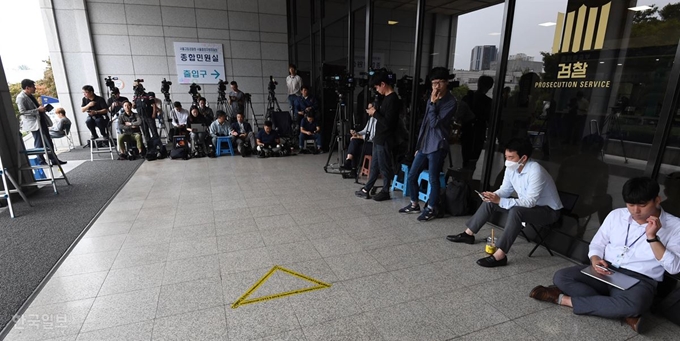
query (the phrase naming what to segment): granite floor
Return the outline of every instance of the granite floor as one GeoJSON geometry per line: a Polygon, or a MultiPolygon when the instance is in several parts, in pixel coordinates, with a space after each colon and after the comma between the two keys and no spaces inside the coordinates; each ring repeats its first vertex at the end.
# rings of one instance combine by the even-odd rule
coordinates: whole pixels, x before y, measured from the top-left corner
{"type": "MultiPolygon", "coordinates": [[[[13,328],[6,340],[325,340],[469,340],[496,339],[523,340],[598,339],[603,340],[678,339],[680,328],[662,319],[651,318],[654,329],[642,336],[616,321],[573,315],[569,309],[533,300],[527,294],[536,284],[550,284],[553,272],[572,263],[540,249],[531,259],[526,256],[533,245],[520,238],[509,253],[510,266],[494,269],[480,268],[474,261],[483,256],[484,244],[462,245],[446,242],[445,236],[463,231],[465,218],[450,217],[420,224],[414,215],[401,216],[396,211],[408,202],[398,191],[388,203],[356,198],[353,193],[360,186],[322,170],[328,155],[303,155],[294,157],[265,159],[230,157],[145,162],[84,236],[13,328]],[[232,310],[232,304],[251,287],[275,264],[332,285],[328,288],[245,305],[232,310]]],[[[313,286],[310,282],[279,271],[262,284],[249,298],[275,294],[313,286]]],[[[486,227],[479,235],[486,238],[490,231],[486,227]]]]}

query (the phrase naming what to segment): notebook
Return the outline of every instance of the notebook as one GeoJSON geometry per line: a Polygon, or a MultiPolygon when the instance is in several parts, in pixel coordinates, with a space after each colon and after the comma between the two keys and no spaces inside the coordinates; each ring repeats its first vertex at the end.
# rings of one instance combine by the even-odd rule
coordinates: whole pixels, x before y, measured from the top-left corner
{"type": "Polygon", "coordinates": [[[581,273],[608,284],[622,290],[626,290],[633,286],[639,282],[639,280],[632,277],[619,272],[617,272],[611,269],[611,274],[607,275],[602,275],[598,273],[594,270],[592,266],[589,266],[581,270],[581,273]]]}

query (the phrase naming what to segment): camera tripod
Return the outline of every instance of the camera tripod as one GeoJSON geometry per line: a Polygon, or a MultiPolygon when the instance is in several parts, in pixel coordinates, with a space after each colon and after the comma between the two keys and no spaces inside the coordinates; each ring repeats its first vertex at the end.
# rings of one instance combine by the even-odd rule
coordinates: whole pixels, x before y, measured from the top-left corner
{"type": "Polygon", "coordinates": [[[248,114],[247,116],[248,108],[250,108],[250,112],[252,116],[254,125],[255,127],[254,131],[256,132],[259,131],[259,126],[255,112],[252,105],[251,96],[250,94],[245,94],[244,116],[247,120],[248,114]]]}
{"type": "Polygon", "coordinates": [[[216,109],[218,111],[223,111],[229,114],[230,106],[227,101],[226,98],[226,94],[223,92],[219,92],[218,97],[216,109]]]}
{"type": "Polygon", "coordinates": [[[267,120],[271,120],[271,112],[273,112],[275,108],[279,111],[281,111],[281,109],[275,94],[274,90],[270,89],[268,93],[268,101],[266,109],[266,115],[265,119],[267,120]]]}
{"type": "Polygon", "coordinates": [[[341,174],[345,172],[339,167],[342,165],[343,159],[346,154],[345,145],[346,145],[347,119],[347,107],[342,93],[335,91],[338,95],[338,103],[336,107],[333,130],[332,131],[331,144],[329,148],[329,153],[327,161],[324,167],[324,171],[327,173],[341,174]],[[337,162],[333,164],[331,162],[332,155],[337,147],[337,162]]]}
{"type": "Polygon", "coordinates": [[[163,111],[161,116],[159,119],[159,124],[160,128],[159,133],[159,138],[165,138],[165,144],[168,144],[171,139],[169,135],[169,131],[167,127],[166,121],[171,124],[172,120],[171,114],[173,106],[169,94],[165,94],[165,98],[163,102],[163,111]],[[165,114],[166,118],[162,117],[165,114]]]}

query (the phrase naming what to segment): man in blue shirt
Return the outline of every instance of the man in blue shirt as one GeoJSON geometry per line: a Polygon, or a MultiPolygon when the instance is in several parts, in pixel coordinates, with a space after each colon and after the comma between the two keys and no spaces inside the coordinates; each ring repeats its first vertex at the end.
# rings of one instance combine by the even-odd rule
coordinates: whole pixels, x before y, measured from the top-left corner
{"type": "Polygon", "coordinates": [[[257,137],[257,150],[261,151],[265,149],[271,149],[276,148],[280,141],[278,133],[272,129],[273,123],[270,121],[264,121],[264,129],[258,132],[257,137]]]}
{"type": "Polygon", "coordinates": [[[304,84],[301,88],[301,96],[296,99],[295,106],[295,111],[297,114],[296,122],[301,121],[306,115],[311,114],[315,114],[318,109],[318,102],[315,97],[311,95],[309,87],[304,84]]]}
{"type": "Polygon", "coordinates": [[[429,183],[431,187],[430,196],[422,213],[418,218],[419,221],[429,221],[436,217],[435,209],[439,196],[440,189],[439,174],[442,169],[444,160],[449,149],[448,137],[451,129],[451,119],[457,107],[455,98],[448,90],[448,81],[450,77],[448,69],[441,67],[432,68],[429,76],[432,81],[432,90],[431,97],[427,104],[426,112],[420,130],[416,146],[415,157],[408,175],[408,186],[412,189],[410,193],[411,203],[398,211],[402,213],[420,213],[418,182],[419,175],[425,169],[429,169],[429,183]]]}
{"type": "Polygon", "coordinates": [[[452,242],[474,244],[474,236],[491,217],[497,211],[507,213],[507,219],[504,226],[504,232],[496,245],[498,250],[492,255],[478,260],[477,264],[484,267],[493,267],[507,265],[507,254],[523,227],[522,223],[535,224],[542,226],[551,224],[559,219],[562,206],[556,186],[550,174],[538,163],[530,159],[533,147],[528,139],[515,138],[508,142],[505,149],[505,168],[504,178],[501,186],[496,192],[481,192],[483,203],[477,211],[466,223],[467,228],[463,233],[448,236],[447,239],[452,242]],[[511,197],[513,191],[517,193],[518,198],[511,197]]]}
{"type": "Polygon", "coordinates": [[[308,113],[306,117],[301,120],[300,125],[299,146],[301,151],[304,147],[304,143],[306,139],[314,139],[317,149],[315,152],[316,154],[322,150],[320,128],[315,121],[314,115],[312,113],[308,113]]]}

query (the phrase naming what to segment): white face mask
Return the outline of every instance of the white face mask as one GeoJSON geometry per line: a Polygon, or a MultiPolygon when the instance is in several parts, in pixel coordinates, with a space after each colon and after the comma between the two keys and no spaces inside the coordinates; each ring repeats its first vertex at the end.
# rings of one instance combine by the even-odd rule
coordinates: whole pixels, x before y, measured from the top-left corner
{"type": "Polygon", "coordinates": [[[505,167],[509,170],[513,171],[517,171],[520,165],[519,163],[514,161],[506,160],[505,163],[505,167]]]}

